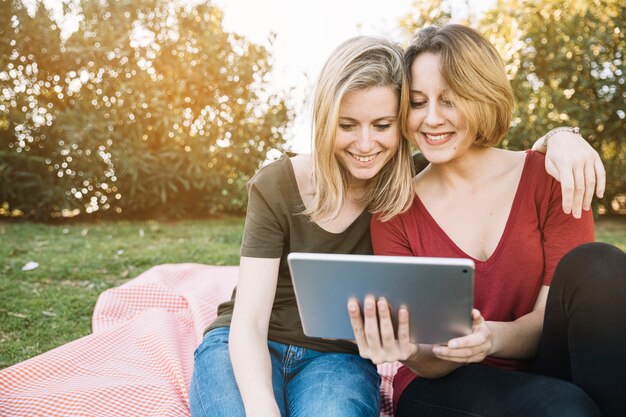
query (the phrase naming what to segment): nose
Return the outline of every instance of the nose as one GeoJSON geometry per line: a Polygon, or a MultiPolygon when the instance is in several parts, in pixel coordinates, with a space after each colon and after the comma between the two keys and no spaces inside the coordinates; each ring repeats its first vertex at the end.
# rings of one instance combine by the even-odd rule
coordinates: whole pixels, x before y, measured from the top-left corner
{"type": "Polygon", "coordinates": [[[425,123],[430,126],[438,126],[444,124],[445,120],[440,110],[438,102],[431,101],[428,105],[427,114],[425,119],[425,123]]]}
{"type": "Polygon", "coordinates": [[[360,153],[367,153],[373,149],[375,140],[374,137],[374,133],[371,131],[369,126],[364,126],[359,130],[358,137],[356,140],[356,146],[360,153]]]}

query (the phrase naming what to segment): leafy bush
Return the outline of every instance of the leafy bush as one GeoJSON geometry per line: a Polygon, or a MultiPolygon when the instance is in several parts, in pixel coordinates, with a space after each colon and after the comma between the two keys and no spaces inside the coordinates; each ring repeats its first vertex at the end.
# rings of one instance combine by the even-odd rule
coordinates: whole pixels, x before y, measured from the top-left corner
{"type": "Polygon", "coordinates": [[[269,151],[283,148],[285,129],[292,116],[284,101],[266,90],[271,67],[271,57],[267,49],[222,29],[222,11],[207,2],[193,7],[166,0],[102,2],[95,0],[66,4],[65,16],[73,14],[80,20],[77,30],[71,34],[39,4],[39,10],[28,10],[18,1],[11,2],[0,11],[1,38],[0,49],[0,201],[32,218],[48,219],[68,211],[120,217],[172,217],[205,215],[214,212],[242,212],[245,207],[245,184],[266,158],[269,151]]]}

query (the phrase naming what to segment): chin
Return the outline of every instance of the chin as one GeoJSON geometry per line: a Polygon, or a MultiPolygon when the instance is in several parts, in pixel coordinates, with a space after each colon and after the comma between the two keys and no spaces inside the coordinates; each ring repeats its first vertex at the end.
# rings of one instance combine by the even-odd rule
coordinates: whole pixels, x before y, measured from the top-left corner
{"type": "Polygon", "coordinates": [[[439,164],[448,162],[453,159],[453,155],[451,155],[447,152],[440,152],[425,150],[427,151],[421,151],[426,160],[431,163],[435,164],[439,164]]]}
{"type": "Polygon", "coordinates": [[[371,174],[373,173],[357,172],[353,172],[351,171],[350,173],[353,178],[357,180],[364,181],[368,181],[375,177],[378,172],[371,174]]]}
{"type": "Polygon", "coordinates": [[[376,168],[372,167],[367,169],[356,169],[354,168],[349,170],[350,175],[357,180],[364,181],[368,181],[375,177],[379,173],[381,169],[376,167],[376,168]]]}

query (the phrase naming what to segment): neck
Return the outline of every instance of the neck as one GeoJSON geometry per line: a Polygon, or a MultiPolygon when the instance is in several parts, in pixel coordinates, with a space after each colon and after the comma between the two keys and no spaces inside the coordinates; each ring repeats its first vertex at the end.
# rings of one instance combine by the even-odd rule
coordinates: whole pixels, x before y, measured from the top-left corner
{"type": "Polygon", "coordinates": [[[367,188],[363,185],[357,186],[353,186],[349,184],[347,189],[346,192],[346,200],[352,202],[358,203],[362,202],[365,195],[366,189],[367,188]]]}
{"type": "Polygon", "coordinates": [[[490,172],[493,163],[491,159],[497,152],[496,148],[477,146],[472,146],[462,155],[450,161],[436,164],[432,162],[429,166],[430,175],[434,176],[445,185],[448,185],[454,188],[471,185],[480,184],[485,178],[487,173],[490,172]]]}
{"type": "Polygon", "coordinates": [[[347,189],[346,190],[346,195],[351,199],[360,199],[364,195],[368,185],[371,180],[361,179],[356,178],[349,175],[346,182],[347,189]]]}

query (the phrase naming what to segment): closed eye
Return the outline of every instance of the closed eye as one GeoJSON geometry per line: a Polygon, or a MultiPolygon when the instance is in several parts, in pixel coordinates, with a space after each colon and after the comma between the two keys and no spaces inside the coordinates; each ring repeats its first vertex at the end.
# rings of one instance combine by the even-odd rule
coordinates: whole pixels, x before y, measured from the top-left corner
{"type": "Polygon", "coordinates": [[[355,127],[355,125],[354,124],[344,123],[340,123],[339,125],[340,129],[341,129],[345,131],[349,131],[354,129],[355,127]]]}
{"type": "Polygon", "coordinates": [[[444,105],[450,107],[454,107],[455,105],[453,101],[446,99],[442,99],[441,102],[444,105]]]}
{"type": "Polygon", "coordinates": [[[414,100],[410,102],[410,106],[415,109],[424,107],[427,103],[427,101],[423,100],[414,100]]]}

